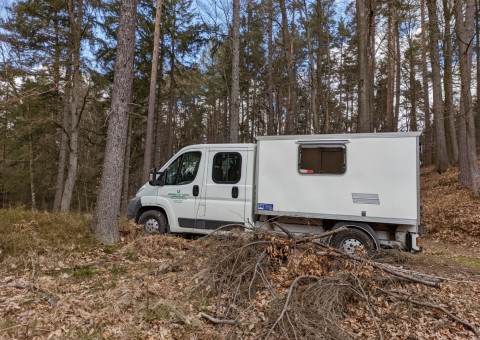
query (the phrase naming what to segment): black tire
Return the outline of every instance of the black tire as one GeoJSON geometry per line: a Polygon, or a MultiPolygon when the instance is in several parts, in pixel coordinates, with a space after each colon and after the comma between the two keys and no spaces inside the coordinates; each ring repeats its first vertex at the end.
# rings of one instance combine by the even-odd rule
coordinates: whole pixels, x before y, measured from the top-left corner
{"type": "Polygon", "coordinates": [[[144,230],[149,233],[158,233],[162,234],[167,233],[167,221],[166,217],[162,212],[155,210],[148,210],[141,215],[139,219],[139,224],[144,225],[144,230]]]}
{"type": "Polygon", "coordinates": [[[371,237],[365,232],[359,229],[353,228],[348,228],[348,230],[339,233],[333,236],[330,242],[330,245],[335,248],[342,250],[348,253],[354,253],[357,247],[361,247],[368,252],[375,250],[375,246],[373,241],[371,237]]]}

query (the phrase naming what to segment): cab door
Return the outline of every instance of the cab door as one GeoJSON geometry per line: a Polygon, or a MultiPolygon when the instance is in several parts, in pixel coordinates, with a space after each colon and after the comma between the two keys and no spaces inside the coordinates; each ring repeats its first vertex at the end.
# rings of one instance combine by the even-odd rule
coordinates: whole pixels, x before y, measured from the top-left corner
{"type": "Polygon", "coordinates": [[[247,150],[235,150],[210,148],[208,152],[205,181],[205,187],[202,194],[202,198],[195,228],[198,233],[202,230],[212,230],[224,225],[239,224],[244,225],[245,221],[246,191],[246,183],[248,159],[248,155],[247,150]]]}
{"type": "Polygon", "coordinates": [[[184,232],[188,229],[193,232],[197,215],[203,183],[205,158],[201,151],[193,150],[178,155],[176,159],[168,165],[164,172],[164,184],[159,190],[159,196],[167,200],[173,211],[173,217],[171,221],[169,219],[170,231],[175,232],[177,228],[182,228],[184,232]]]}

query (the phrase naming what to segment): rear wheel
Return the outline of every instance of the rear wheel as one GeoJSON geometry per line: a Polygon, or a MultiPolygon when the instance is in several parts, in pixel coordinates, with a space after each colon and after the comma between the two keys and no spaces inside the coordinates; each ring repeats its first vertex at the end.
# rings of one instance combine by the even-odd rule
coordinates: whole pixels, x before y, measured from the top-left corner
{"type": "Polygon", "coordinates": [[[365,232],[361,230],[353,228],[348,228],[348,230],[339,233],[334,236],[333,237],[330,243],[331,246],[339,249],[347,253],[353,253],[364,250],[368,252],[375,250],[375,247],[372,238],[365,232]]]}
{"type": "Polygon", "coordinates": [[[158,233],[163,234],[167,232],[167,220],[165,216],[162,212],[155,210],[148,210],[141,215],[139,219],[139,224],[144,225],[145,232],[152,233],[158,233]]]}

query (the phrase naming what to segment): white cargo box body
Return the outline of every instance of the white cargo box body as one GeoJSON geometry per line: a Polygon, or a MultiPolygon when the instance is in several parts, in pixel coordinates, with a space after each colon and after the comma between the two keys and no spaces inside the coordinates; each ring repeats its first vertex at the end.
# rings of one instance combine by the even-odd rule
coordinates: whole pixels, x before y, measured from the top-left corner
{"type": "Polygon", "coordinates": [[[400,225],[416,225],[420,222],[419,181],[419,133],[380,133],[358,134],[292,136],[258,137],[257,153],[255,213],[260,215],[279,216],[297,216],[324,219],[395,224],[400,225]],[[299,149],[321,147],[344,147],[344,173],[306,173],[309,169],[299,169],[299,149]]]}

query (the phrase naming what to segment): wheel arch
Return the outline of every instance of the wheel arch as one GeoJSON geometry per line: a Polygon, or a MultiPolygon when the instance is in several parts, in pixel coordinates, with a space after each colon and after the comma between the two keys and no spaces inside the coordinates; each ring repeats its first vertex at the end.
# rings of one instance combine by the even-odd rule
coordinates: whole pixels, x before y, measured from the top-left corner
{"type": "Polygon", "coordinates": [[[333,231],[338,229],[342,227],[344,227],[356,229],[363,231],[371,238],[374,244],[376,250],[380,249],[380,243],[378,238],[375,232],[371,226],[363,222],[340,221],[335,223],[335,225],[330,229],[333,231]]]}

